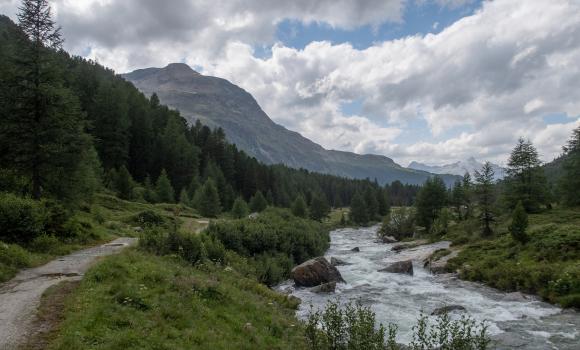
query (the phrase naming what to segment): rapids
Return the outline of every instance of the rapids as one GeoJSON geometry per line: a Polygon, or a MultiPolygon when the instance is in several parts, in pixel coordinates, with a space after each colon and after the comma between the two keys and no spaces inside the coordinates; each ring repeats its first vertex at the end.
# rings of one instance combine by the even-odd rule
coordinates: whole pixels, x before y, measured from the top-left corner
{"type": "Polygon", "coordinates": [[[534,350],[557,349],[580,350],[580,314],[571,310],[563,310],[532,297],[525,301],[512,301],[502,300],[507,294],[478,283],[463,281],[451,274],[433,275],[424,269],[421,261],[433,251],[450,246],[448,241],[426,245],[396,253],[391,251],[392,244],[379,243],[376,238],[377,226],[368,228],[352,229],[348,228],[331,231],[331,245],[325,257],[337,257],[346,261],[352,265],[338,267],[347,284],[337,284],[336,294],[314,294],[306,288],[295,288],[290,280],[278,286],[278,290],[289,292],[303,301],[297,313],[300,318],[307,317],[311,304],[315,308],[323,307],[329,298],[338,299],[341,303],[359,300],[365,305],[370,306],[377,316],[377,321],[384,324],[395,323],[399,326],[398,341],[402,343],[411,342],[412,328],[421,313],[429,314],[436,308],[446,305],[463,305],[471,317],[479,321],[487,320],[495,349],[530,349],[534,350]],[[414,259],[414,276],[380,272],[376,271],[391,262],[414,259]],[[360,252],[351,252],[353,247],[360,247],[360,252]]]}

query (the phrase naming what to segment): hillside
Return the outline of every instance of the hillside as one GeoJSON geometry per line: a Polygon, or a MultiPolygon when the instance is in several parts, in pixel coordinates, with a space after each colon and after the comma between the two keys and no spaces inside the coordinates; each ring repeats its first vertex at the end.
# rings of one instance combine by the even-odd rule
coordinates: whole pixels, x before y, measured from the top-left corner
{"type": "MultiPolygon", "coordinates": [[[[207,126],[223,128],[229,141],[259,160],[269,164],[281,163],[294,168],[303,168],[313,171],[354,178],[375,178],[381,183],[389,183],[396,180],[412,184],[421,184],[430,176],[427,172],[404,168],[397,164],[390,158],[377,155],[360,155],[348,152],[327,150],[308,139],[273,122],[248,92],[224,79],[199,74],[185,64],[173,63],[164,68],[150,68],[138,70],[122,76],[147,95],[156,93],[162,103],[178,110],[192,124],[198,119],[207,126]]],[[[452,183],[453,177],[445,176],[446,183],[452,183]]]]}

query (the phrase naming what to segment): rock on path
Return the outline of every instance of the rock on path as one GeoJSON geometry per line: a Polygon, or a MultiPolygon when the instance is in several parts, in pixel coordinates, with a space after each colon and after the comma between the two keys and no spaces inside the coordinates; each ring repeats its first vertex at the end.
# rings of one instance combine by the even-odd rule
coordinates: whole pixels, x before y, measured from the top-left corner
{"type": "Polygon", "coordinates": [[[16,349],[31,329],[42,294],[51,286],[63,281],[81,280],[84,274],[98,258],[116,253],[127,247],[135,244],[138,240],[134,238],[119,238],[109,243],[79,251],[59,258],[39,267],[23,270],[11,280],[0,285],[0,350],[16,349]]]}

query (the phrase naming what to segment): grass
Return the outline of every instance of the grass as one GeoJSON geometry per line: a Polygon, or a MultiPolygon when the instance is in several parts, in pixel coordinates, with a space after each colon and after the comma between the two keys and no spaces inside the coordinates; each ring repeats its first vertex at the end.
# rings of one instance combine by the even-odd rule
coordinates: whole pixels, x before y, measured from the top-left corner
{"type": "Polygon", "coordinates": [[[478,224],[474,221],[461,223],[450,228],[450,233],[444,238],[453,240],[455,246],[460,245],[462,250],[457,258],[451,259],[448,269],[459,270],[462,278],[475,281],[480,281],[499,289],[507,291],[520,291],[537,294],[550,302],[559,304],[565,307],[580,307],[580,208],[569,209],[563,208],[556,208],[539,214],[530,215],[528,228],[529,242],[522,244],[514,241],[506,229],[510,221],[508,216],[500,217],[495,228],[495,235],[488,239],[481,239],[478,235],[478,224]]]}
{"type": "Polygon", "coordinates": [[[192,267],[174,256],[161,257],[148,254],[134,248],[116,256],[108,257],[89,271],[68,303],[58,337],[52,341],[48,349],[231,349],[233,345],[237,349],[305,349],[302,326],[294,317],[296,302],[271,290],[233,268],[210,264],[192,267]]]}

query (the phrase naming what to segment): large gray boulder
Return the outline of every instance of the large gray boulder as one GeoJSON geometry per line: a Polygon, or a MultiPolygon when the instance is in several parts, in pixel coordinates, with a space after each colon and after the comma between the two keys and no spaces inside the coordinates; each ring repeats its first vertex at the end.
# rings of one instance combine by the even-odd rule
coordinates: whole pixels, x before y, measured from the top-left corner
{"type": "Polygon", "coordinates": [[[323,257],[319,257],[307,261],[293,268],[291,272],[291,277],[298,286],[312,287],[331,282],[345,282],[337,268],[333,266],[323,257]]]}
{"type": "Polygon", "coordinates": [[[335,292],[336,286],[336,282],[331,282],[323,284],[312,288],[309,290],[314,293],[331,293],[335,292]]]}
{"type": "Polygon", "coordinates": [[[334,266],[338,266],[351,265],[351,264],[342,259],[334,257],[331,257],[330,263],[334,266]]]}
{"type": "Polygon", "coordinates": [[[413,274],[413,267],[412,260],[405,260],[407,261],[402,261],[396,262],[391,264],[385,268],[379,270],[379,272],[385,272],[394,273],[407,274],[412,276],[413,274]]]}
{"type": "Polygon", "coordinates": [[[441,315],[452,312],[453,311],[464,311],[466,310],[465,307],[464,307],[460,305],[449,305],[447,306],[441,307],[434,310],[431,314],[432,315],[441,315]]]}

